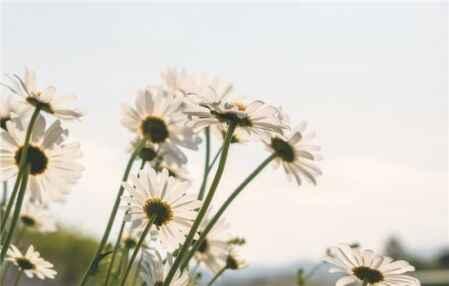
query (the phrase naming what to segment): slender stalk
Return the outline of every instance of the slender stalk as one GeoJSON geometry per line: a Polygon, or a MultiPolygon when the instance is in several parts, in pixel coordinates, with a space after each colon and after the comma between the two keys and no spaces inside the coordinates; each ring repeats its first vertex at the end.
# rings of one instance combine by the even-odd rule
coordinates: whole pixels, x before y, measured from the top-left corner
{"type": "Polygon", "coordinates": [[[205,189],[206,189],[208,175],[209,171],[210,151],[210,128],[206,126],[205,131],[205,142],[206,146],[205,151],[205,163],[203,179],[200,190],[198,195],[198,199],[201,200],[204,198],[205,189]]]}
{"type": "Polygon", "coordinates": [[[239,185],[222,205],[214,216],[209,223],[201,233],[199,239],[197,240],[188,254],[184,259],[182,264],[181,269],[184,269],[188,264],[188,263],[204,240],[213,227],[225,211],[233,201],[250,182],[276,157],[276,154],[272,154],[261,163],[243,182],[239,185]]]}
{"type": "Polygon", "coordinates": [[[210,282],[206,285],[208,286],[211,286],[225,271],[227,268],[228,267],[224,267],[218,272],[217,272],[210,282]]]}
{"type": "Polygon", "coordinates": [[[219,150],[218,150],[214,156],[213,160],[212,161],[209,165],[208,170],[208,174],[209,174],[219,157],[223,149],[223,146],[221,146],[219,150]]]}
{"type": "Polygon", "coordinates": [[[1,251],[0,258],[0,264],[2,264],[4,260],[4,258],[9,247],[19,218],[22,206],[23,201],[25,196],[25,192],[27,187],[28,179],[30,170],[30,166],[28,165],[25,169],[25,170],[18,195],[16,206],[13,215],[9,231],[8,232],[3,246],[1,251]]]}
{"type": "Polygon", "coordinates": [[[127,264],[129,257],[129,248],[123,248],[121,257],[119,263],[119,268],[116,274],[117,274],[118,277],[120,277],[120,275],[123,269],[126,269],[127,264]]]}
{"type": "Polygon", "coordinates": [[[25,140],[23,144],[19,165],[19,169],[13,189],[11,195],[10,199],[9,199],[6,211],[2,220],[0,228],[2,232],[5,230],[6,223],[12,209],[12,207],[16,198],[22,176],[26,166],[27,160],[28,147],[29,147],[32,130],[40,112],[40,108],[36,107],[33,113],[26,131],[25,140]]]}
{"type": "MultiPolygon", "coordinates": [[[[0,224],[2,220],[3,221],[5,209],[4,208],[7,201],[8,191],[8,183],[9,182],[5,181],[3,183],[3,194],[0,206],[0,224]]],[[[0,233],[4,230],[2,229],[4,228],[0,229],[0,233]]]]}
{"type": "Polygon", "coordinates": [[[124,286],[133,264],[136,257],[153,223],[155,218],[152,218],[148,223],[145,228],[133,252],[131,257],[120,284],[122,286],[124,286]]]}
{"type": "Polygon", "coordinates": [[[109,281],[112,270],[118,250],[122,237],[124,228],[126,224],[126,220],[124,219],[123,219],[116,241],[112,255],[111,262],[110,260],[109,266],[107,272],[106,279],[104,285],[107,286],[109,283],[109,281]]]}
{"type": "Polygon", "coordinates": [[[22,276],[22,271],[19,271],[17,274],[14,284],[14,286],[18,286],[21,278],[22,276]]]}
{"type": "Polygon", "coordinates": [[[138,279],[138,275],[142,266],[143,260],[143,255],[141,255],[137,266],[135,270],[134,275],[132,281],[130,285],[132,286],[136,285],[137,279],[138,279]]]}
{"type": "MultiPolygon", "coordinates": [[[[116,199],[111,212],[108,222],[101,241],[98,247],[97,251],[88,268],[84,274],[82,280],[80,284],[82,286],[86,284],[90,275],[96,263],[103,251],[111,231],[113,223],[114,223],[120,203],[121,197],[124,191],[124,187],[120,183],[120,187],[116,197],[116,199]]],[[[142,148],[144,147],[146,139],[143,139],[139,144],[130,157],[125,170],[122,180],[122,182],[126,182],[134,162],[142,148]]]]}
{"type": "Polygon", "coordinates": [[[200,224],[206,213],[214,196],[216,190],[223,174],[230,145],[233,133],[236,127],[235,123],[230,123],[228,129],[223,146],[223,152],[222,150],[220,161],[216,173],[206,197],[194,222],[188,235],[165,280],[163,286],[169,286],[182,260],[184,255],[186,255],[189,248],[200,225],[200,224]]]}

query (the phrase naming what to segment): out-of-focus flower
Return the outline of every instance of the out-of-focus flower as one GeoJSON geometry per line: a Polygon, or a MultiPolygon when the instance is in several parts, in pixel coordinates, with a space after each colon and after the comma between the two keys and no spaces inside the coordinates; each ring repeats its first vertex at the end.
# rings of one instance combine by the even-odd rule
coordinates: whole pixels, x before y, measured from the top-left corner
{"type": "Polygon", "coordinates": [[[225,265],[226,269],[233,270],[237,270],[245,268],[248,266],[248,263],[239,255],[235,249],[236,248],[230,248],[229,251],[225,257],[225,265]]]}
{"type": "MultiPolygon", "coordinates": [[[[41,203],[46,203],[49,201],[61,201],[81,176],[83,168],[77,161],[81,156],[80,146],[79,143],[64,143],[68,131],[62,128],[59,120],[55,121],[47,130],[44,117],[40,116],[37,119],[31,135],[31,140],[26,159],[30,167],[30,178],[28,183],[28,187],[31,200],[41,203]]],[[[7,123],[8,132],[1,130],[0,133],[1,142],[0,149],[0,181],[7,180],[17,175],[19,168],[20,159],[26,132],[11,121],[7,123]]]]}
{"type": "Polygon", "coordinates": [[[186,102],[200,104],[214,104],[220,102],[232,92],[233,88],[232,84],[217,77],[213,77],[203,73],[190,73],[183,69],[168,68],[160,74],[163,81],[163,85],[169,93],[184,99],[186,102]]]}
{"type": "MultiPolygon", "coordinates": [[[[168,274],[173,263],[173,258],[169,255],[164,261],[158,251],[154,249],[143,251],[143,259],[141,276],[144,283],[148,286],[161,286],[166,278],[168,274]]],[[[172,286],[188,286],[190,282],[190,277],[186,271],[180,273],[179,270],[175,274],[174,278],[170,284],[172,286]]]]}
{"type": "Polygon", "coordinates": [[[281,165],[289,178],[294,177],[299,186],[301,185],[303,177],[312,183],[317,184],[316,177],[321,175],[321,170],[314,163],[322,158],[318,153],[320,151],[320,147],[316,145],[310,144],[310,140],[314,137],[314,133],[305,134],[306,124],[302,123],[299,127],[288,136],[279,135],[275,135],[268,139],[264,140],[266,145],[270,152],[273,152],[277,155],[274,161],[274,165],[277,169],[281,165]]]}
{"type": "Polygon", "coordinates": [[[25,254],[22,254],[18,248],[13,245],[11,245],[7,252],[7,256],[6,260],[11,262],[18,267],[20,271],[23,271],[25,275],[29,278],[33,278],[35,276],[40,279],[43,280],[47,278],[54,279],[57,273],[53,268],[53,264],[52,264],[45,260],[41,257],[39,252],[35,251],[33,246],[31,244],[25,254]]]}
{"type": "Polygon", "coordinates": [[[147,166],[136,176],[131,176],[124,186],[127,194],[123,196],[124,207],[127,211],[127,220],[138,223],[137,228],[141,230],[152,220],[154,225],[158,231],[158,236],[162,244],[166,246],[170,251],[175,249],[185,238],[197,214],[196,209],[201,206],[201,202],[193,195],[186,193],[189,183],[177,179],[169,176],[168,171],[165,169],[158,173],[149,166],[147,166]]]}
{"type": "Polygon", "coordinates": [[[28,69],[26,69],[23,78],[16,76],[15,78],[17,82],[17,88],[16,92],[21,96],[18,107],[21,112],[27,112],[36,107],[38,107],[43,111],[51,114],[60,119],[69,120],[77,119],[82,117],[82,113],[77,109],[72,106],[73,102],[76,100],[76,96],[57,96],[55,87],[51,86],[44,89],[39,89],[37,86],[35,72],[28,69]]]}
{"type": "Polygon", "coordinates": [[[338,246],[330,248],[331,256],[328,256],[323,260],[336,266],[328,270],[332,273],[342,273],[345,275],[336,282],[336,286],[344,286],[358,281],[367,283],[367,285],[386,286],[420,286],[419,280],[409,275],[403,275],[407,272],[413,271],[416,269],[406,261],[402,260],[395,261],[390,257],[378,255],[370,250],[363,250],[356,248],[352,248],[346,244],[342,244],[338,246]]]}
{"type": "MultiPolygon", "coordinates": [[[[217,222],[208,234],[205,240],[201,244],[196,252],[194,257],[198,262],[202,262],[208,268],[213,272],[217,273],[225,266],[227,257],[229,250],[230,246],[229,241],[230,236],[228,232],[228,225],[224,219],[217,220],[217,222]]],[[[199,234],[203,231],[209,223],[211,218],[209,214],[208,214],[201,224],[199,230],[199,234]]]]}
{"type": "Polygon", "coordinates": [[[25,204],[25,205],[20,215],[20,220],[23,226],[43,233],[47,233],[56,231],[57,229],[54,219],[49,214],[47,209],[41,205],[34,204],[34,203],[29,202],[25,204]]]}
{"type": "Polygon", "coordinates": [[[19,115],[17,112],[17,106],[14,104],[13,99],[11,96],[0,96],[0,128],[4,130],[7,130],[7,122],[13,119],[17,119],[19,115]]]}

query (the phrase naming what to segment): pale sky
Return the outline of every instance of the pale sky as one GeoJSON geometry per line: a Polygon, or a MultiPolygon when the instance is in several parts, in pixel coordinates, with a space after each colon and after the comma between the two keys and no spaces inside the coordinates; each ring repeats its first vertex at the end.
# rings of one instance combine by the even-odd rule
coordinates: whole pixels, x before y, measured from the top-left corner
{"type": "MultiPolygon", "coordinates": [[[[189,70],[216,74],[235,83],[237,92],[243,96],[281,105],[295,123],[305,119],[318,135],[317,142],[322,146],[324,159],[321,164],[324,173],[316,187],[306,185],[300,188],[288,181],[283,173],[269,168],[249,187],[230,209],[227,217],[234,232],[248,239],[244,254],[254,264],[270,265],[304,259],[319,259],[326,247],[340,242],[359,241],[362,245],[379,250],[386,238],[393,234],[398,235],[410,249],[427,253],[448,244],[448,44],[447,9],[437,5],[395,5],[386,3],[377,5],[334,4],[155,4],[151,5],[135,4],[3,4],[1,17],[2,73],[22,73],[25,66],[35,68],[43,85],[54,84],[62,93],[78,95],[80,107],[88,113],[81,123],[69,124],[74,138],[82,143],[86,171],[80,183],[69,197],[66,205],[52,209],[58,220],[97,235],[102,233],[127,157],[125,151],[131,135],[120,124],[120,103],[130,102],[136,90],[150,84],[158,84],[160,71],[169,66],[183,67],[189,70]]],[[[231,150],[230,162],[219,190],[216,205],[267,155],[262,144],[235,147],[231,150]]],[[[198,186],[203,164],[203,151],[191,155],[189,168],[198,186]]]]}

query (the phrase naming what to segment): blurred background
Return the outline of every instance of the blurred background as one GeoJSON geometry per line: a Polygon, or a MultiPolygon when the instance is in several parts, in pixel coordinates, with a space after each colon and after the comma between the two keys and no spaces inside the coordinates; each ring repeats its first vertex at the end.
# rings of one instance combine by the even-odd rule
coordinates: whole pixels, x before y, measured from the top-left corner
{"type": "MultiPolygon", "coordinates": [[[[221,285],[295,285],[297,269],[311,270],[325,253],[327,247],[343,242],[354,242],[382,253],[409,260],[418,267],[418,274],[426,285],[448,285],[449,254],[448,247],[448,28],[447,5],[442,3],[391,3],[386,1],[377,4],[359,3],[234,4],[52,3],[22,3],[2,2],[1,7],[1,73],[22,73],[26,66],[36,69],[41,86],[54,84],[61,93],[78,95],[81,108],[88,114],[81,122],[70,124],[73,138],[81,141],[86,169],[82,180],[64,204],[53,207],[52,212],[63,228],[60,232],[43,237],[37,233],[28,236],[45,257],[54,262],[60,274],[58,281],[41,285],[73,285],[95,250],[95,241],[103,231],[127,157],[126,151],[131,136],[120,124],[120,103],[130,103],[137,89],[160,82],[159,72],[168,67],[178,67],[193,71],[213,73],[234,83],[238,94],[248,98],[261,99],[283,108],[296,124],[305,119],[318,135],[317,142],[323,146],[323,174],[317,187],[304,185],[299,188],[280,171],[266,170],[248,188],[230,209],[227,218],[234,232],[248,241],[242,252],[252,266],[244,270],[224,275],[221,285]]],[[[266,152],[259,143],[233,147],[215,205],[219,205],[236,185],[264,159],[266,152]]],[[[202,172],[204,150],[189,154],[189,169],[196,191],[202,172]]],[[[338,277],[334,275],[321,275],[327,270],[324,265],[310,281],[316,285],[328,285],[338,277]]],[[[219,148],[219,139],[214,141],[214,149],[219,148]]]]}

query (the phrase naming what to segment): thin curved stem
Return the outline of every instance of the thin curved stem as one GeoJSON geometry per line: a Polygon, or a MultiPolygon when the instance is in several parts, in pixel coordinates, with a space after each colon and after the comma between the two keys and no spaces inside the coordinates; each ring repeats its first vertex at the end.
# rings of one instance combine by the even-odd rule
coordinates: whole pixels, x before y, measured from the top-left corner
{"type": "Polygon", "coordinates": [[[210,151],[211,144],[210,135],[210,128],[206,126],[205,131],[205,156],[205,160],[204,173],[202,182],[200,190],[198,195],[198,199],[201,200],[204,198],[205,189],[206,189],[208,175],[209,171],[210,151]]]}
{"type": "Polygon", "coordinates": [[[40,108],[36,107],[31,117],[26,133],[21,153],[19,165],[19,169],[13,189],[11,193],[11,197],[9,199],[7,207],[3,218],[1,224],[0,228],[2,232],[2,236],[6,227],[6,223],[8,219],[16,198],[17,194],[23,174],[25,170],[27,160],[26,160],[32,132],[32,130],[40,112],[40,108]]]}
{"type": "Polygon", "coordinates": [[[104,285],[107,286],[109,283],[109,281],[112,270],[115,260],[121,240],[123,233],[124,228],[126,224],[126,220],[124,219],[123,219],[119,232],[117,236],[116,242],[114,248],[107,272],[106,279],[104,285]]]}
{"type": "Polygon", "coordinates": [[[215,274],[215,275],[207,285],[208,286],[214,285],[212,284],[224,273],[227,268],[228,267],[223,267],[220,271],[215,274]]]}
{"type": "Polygon", "coordinates": [[[0,256],[0,264],[3,263],[4,259],[5,256],[9,247],[19,218],[22,206],[23,201],[25,196],[25,192],[27,187],[28,179],[30,170],[30,166],[28,164],[24,171],[23,177],[18,195],[16,206],[13,215],[10,227],[5,240],[0,256]]]}
{"type": "Polygon", "coordinates": [[[222,205],[220,208],[205,228],[201,233],[199,239],[197,240],[188,254],[184,259],[180,268],[184,270],[188,263],[213,227],[217,222],[221,216],[233,201],[250,182],[276,157],[276,154],[272,154],[267,158],[246,178],[233,192],[222,205]]]}
{"type": "MultiPolygon", "coordinates": [[[[4,211],[5,211],[4,207],[7,201],[8,191],[8,182],[5,180],[3,183],[3,191],[2,198],[0,206],[0,223],[3,219],[4,215],[4,211]]],[[[4,229],[0,229],[0,234],[3,230],[4,229]]]]}
{"type": "Polygon", "coordinates": [[[223,146],[221,146],[214,156],[214,157],[212,161],[209,165],[208,170],[208,175],[217,161],[223,149],[223,146]]]}
{"type": "Polygon", "coordinates": [[[165,286],[169,286],[171,281],[180,265],[183,256],[187,254],[188,249],[193,241],[195,234],[196,234],[201,222],[205,215],[209,207],[219,183],[223,174],[229,149],[231,142],[233,133],[236,127],[236,123],[231,123],[228,128],[223,146],[223,150],[221,154],[220,161],[216,173],[206,197],[195,220],[187,237],[166,278],[163,285],[165,286]]]}
{"type": "Polygon", "coordinates": [[[152,218],[148,223],[145,228],[133,252],[123,277],[120,284],[122,286],[124,286],[133,264],[136,257],[153,223],[155,219],[156,218],[152,218]]]}
{"type": "Polygon", "coordinates": [[[122,195],[124,191],[124,187],[122,186],[122,182],[126,182],[132,168],[134,162],[141,150],[145,146],[146,139],[142,139],[142,140],[132,154],[127,164],[120,186],[119,190],[117,194],[116,199],[114,204],[105,230],[101,241],[98,247],[97,251],[88,268],[84,274],[82,280],[80,284],[82,286],[86,284],[91,273],[99,258],[103,251],[111,231],[113,223],[114,223],[120,203],[122,195]]]}
{"type": "Polygon", "coordinates": [[[132,281],[130,285],[132,286],[136,285],[136,284],[140,270],[142,266],[143,260],[143,255],[141,254],[137,267],[136,267],[132,281]]]}

